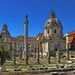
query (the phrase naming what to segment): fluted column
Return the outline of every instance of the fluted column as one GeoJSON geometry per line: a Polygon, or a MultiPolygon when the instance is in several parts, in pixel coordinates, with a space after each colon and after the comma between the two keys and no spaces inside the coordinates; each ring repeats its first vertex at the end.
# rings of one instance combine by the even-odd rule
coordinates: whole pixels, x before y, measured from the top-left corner
{"type": "Polygon", "coordinates": [[[28,64],[28,25],[29,21],[28,20],[28,16],[26,16],[25,25],[25,32],[26,44],[26,64],[28,64]]]}

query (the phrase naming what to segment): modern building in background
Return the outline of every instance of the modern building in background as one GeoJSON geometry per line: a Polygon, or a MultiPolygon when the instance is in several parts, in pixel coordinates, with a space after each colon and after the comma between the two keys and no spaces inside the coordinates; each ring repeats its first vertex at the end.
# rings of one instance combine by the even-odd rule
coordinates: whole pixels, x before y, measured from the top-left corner
{"type": "Polygon", "coordinates": [[[66,49],[74,50],[75,48],[75,31],[69,33],[65,36],[66,38],[66,49]]]}
{"type": "Polygon", "coordinates": [[[66,49],[69,50],[70,58],[75,58],[75,31],[71,32],[70,32],[65,36],[66,40],[66,49]]]}

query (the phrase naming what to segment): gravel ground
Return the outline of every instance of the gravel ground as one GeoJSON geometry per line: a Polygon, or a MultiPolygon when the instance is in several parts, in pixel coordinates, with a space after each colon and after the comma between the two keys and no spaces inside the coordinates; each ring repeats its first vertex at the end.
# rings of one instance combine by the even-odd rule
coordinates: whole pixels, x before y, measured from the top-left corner
{"type": "Polygon", "coordinates": [[[57,74],[52,74],[56,72],[48,73],[36,73],[38,74],[34,73],[30,73],[20,72],[0,72],[0,75],[75,75],[75,71],[70,71],[72,72],[60,72],[57,74]]]}

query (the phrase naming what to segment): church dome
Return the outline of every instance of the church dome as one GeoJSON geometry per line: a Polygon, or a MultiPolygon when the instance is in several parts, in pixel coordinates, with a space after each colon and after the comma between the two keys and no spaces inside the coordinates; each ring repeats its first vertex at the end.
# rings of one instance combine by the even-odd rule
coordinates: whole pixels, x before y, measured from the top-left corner
{"type": "Polygon", "coordinates": [[[60,24],[60,23],[59,19],[57,19],[54,12],[52,12],[51,15],[50,19],[47,20],[44,27],[45,28],[49,27],[60,24]]]}
{"type": "Polygon", "coordinates": [[[56,18],[51,18],[50,20],[49,18],[45,24],[45,28],[51,26],[55,25],[59,23],[59,20],[56,18]]]}

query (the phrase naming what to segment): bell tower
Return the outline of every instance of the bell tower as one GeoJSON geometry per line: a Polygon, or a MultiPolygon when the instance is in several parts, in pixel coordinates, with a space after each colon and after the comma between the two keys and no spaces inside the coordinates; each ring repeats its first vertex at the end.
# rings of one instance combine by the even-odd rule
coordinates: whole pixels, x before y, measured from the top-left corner
{"type": "Polygon", "coordinates": [[[1,34],[3,37],[3,38],[7,38],[10,37],[10,34],[8,30],[7,24],[4,24],[2,29],[1,34]]]}

